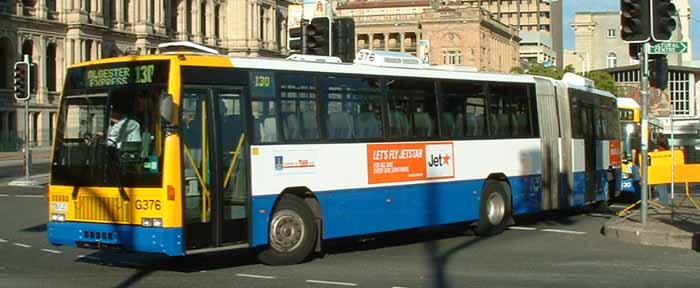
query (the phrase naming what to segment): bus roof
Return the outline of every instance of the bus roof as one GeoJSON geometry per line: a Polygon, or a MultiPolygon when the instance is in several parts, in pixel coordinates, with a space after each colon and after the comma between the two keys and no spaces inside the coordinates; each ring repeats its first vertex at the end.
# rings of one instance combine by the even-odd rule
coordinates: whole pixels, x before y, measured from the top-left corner
{"type": "Polygon", "coordinates": [[[465,71],[459,70],[454,71],[436,68],[427,67],[423,68],[410,68],[380,67],[362,64],[350,63],[320,63],[304,61],[294,61],[282,59],[270,58],[231,57],[231,61],[234,67],[257,69],[270,69],[292,71],[319,72],[324,72],[344,74],[360,74],[365,75],[388,76],[418,77],[463,80],[492,81],[498,81],[520,83],[535,83],[534,78],[529,75],[520,75],[465,71]]]}
{"type": "Polygon", "coordinates": [[[623,97],[619,97],[621,98],[617,98],[617,104],[619,108],[640,108],[640,106],[636,101],[635,99],[631,98],[623,97]]]}

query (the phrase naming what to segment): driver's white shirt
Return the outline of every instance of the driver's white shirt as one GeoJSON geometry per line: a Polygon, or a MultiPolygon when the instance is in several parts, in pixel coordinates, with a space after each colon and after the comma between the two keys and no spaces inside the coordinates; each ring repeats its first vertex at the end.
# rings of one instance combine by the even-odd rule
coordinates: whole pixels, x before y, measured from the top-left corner
{"type": "Polygon", "coordinates": [[[127,117],[124,117],[114,124],[110,128],[108,132],[109,145],[116,145],[116,149],[120,149],[123,142],[141,142],[140,124],[136,121],[127,117]],[[122,126],[127,125],[124,127],[122,126]]]}

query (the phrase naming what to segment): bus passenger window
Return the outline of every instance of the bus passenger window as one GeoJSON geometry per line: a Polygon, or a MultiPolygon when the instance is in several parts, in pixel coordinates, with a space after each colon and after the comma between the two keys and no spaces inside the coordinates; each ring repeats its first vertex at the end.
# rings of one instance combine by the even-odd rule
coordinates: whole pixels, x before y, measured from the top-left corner
{"type": "Polygon", "coordinates": [[[395,79],[387,82],[388,98],[388,131],[389,137],[396,138],[424,138],[436,135],[435,123],[437,123],[436,116],[436,104],[433,81],[410,79],[395,79]]]}
{"type": "Polygon", "coordinates": [[[319,139],[316,99],[316,87],[313,74],[290,74],[288,75],[283,75],[279,78],[281,85],[280,95],[282,99],[281,106],[282,117],[284,136],[286,140],[296,140],[319,139]]]}
{"type": "Polygon", "coordinates": [[[278,141],[277,123],[275,115],[275,105],[274,101],[252,101],[251,103],[254,129],[255,133],[254,137],[255,143],[270,143],[278,141]]]}
{"type": "Polygon", "coordinates": [[[326,134],[329,139],[374,139],[382,137],[381,107],[381,93],[379,81],[373,78],[339,77],[337,76],[326,76],[320,78],[322,89],[322,95],[326,100],[326,134]]]}

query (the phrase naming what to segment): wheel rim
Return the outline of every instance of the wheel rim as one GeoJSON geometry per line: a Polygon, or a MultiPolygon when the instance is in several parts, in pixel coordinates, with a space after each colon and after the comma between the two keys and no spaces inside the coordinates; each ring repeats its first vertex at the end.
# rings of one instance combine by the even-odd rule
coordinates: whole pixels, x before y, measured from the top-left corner
{"type": "Polygon", "coordinates": [[[495,226],[500,224],[504,218],[505,210],[505,202],[503,198],[499,192],[494,192],[489,195],[487,202],[487,213],[490,224],[495,226]]]}
{"type": "Polygon", "coordinates": [[[289,210],[280,210],[274,214],[273,218],[270,225],[270,244],[276,251],[288,252],[293,250],[300,246],[304,237],[305,232],[303,220],[295,211],[289,210]]]}

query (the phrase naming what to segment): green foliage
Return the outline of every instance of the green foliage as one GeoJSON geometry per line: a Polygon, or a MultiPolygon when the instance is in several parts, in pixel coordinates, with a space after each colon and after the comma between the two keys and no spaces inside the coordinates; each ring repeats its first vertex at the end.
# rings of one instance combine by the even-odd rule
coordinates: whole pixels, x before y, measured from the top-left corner
{"type": "Polygon", "coordinates": [[[618,97],[622,94],[620,90],[617,86],[613,77],[609,73],[600,71],[594,71],[587,74],[586,77],[594,81],[596,88],[602,90],[607,91],[618,97]]]}
{"type": "Polygon", "coordinates": [[[540,63],[533,63],[529,65],[527,71],[521,67],[514,67],[511,69],[511,73],[520,74],[526,74],[542,76],[548,77],[556,79],[561,79],[566,72],[574,72],[574,66],[569,65],[563,70],[558,68],[554,66],[546,67],[540,63]]]}
{"type": "MultiPolygon", "coordinates": [[[[563,70],[553,66],[549,67],[545,67],[543,64],[537,63],[529,64],[529,68],[526,70],[521,67],[514,67],[511,69],[511,73],[520,74],[525,74],[543,76],[561,80],[565,73],[574,73],[575,69],[573,65],[567,65],[563,70]]],[[[587,74],[586,77],[594,81],[597,89],[608,91],[616,96],[622,95],[622,92],[617,87],[613,77],[608,72],[595,71],[587,74]]]]}

